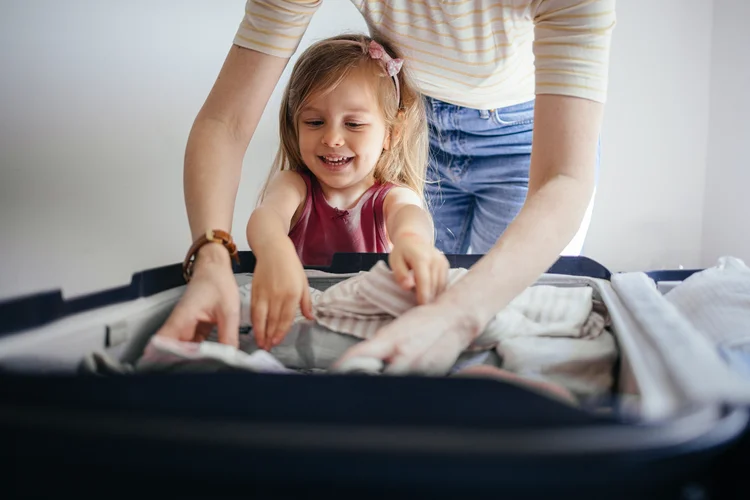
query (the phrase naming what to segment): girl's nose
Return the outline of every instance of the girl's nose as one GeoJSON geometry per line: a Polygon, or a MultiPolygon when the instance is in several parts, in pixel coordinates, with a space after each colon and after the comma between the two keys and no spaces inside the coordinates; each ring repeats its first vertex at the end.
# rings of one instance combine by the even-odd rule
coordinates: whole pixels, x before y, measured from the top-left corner
{"type": "Polygon", "coordinates": [[[338,127],[329,127],[324,133],[322,141],[325,146],[334,148],[343,146],[344,142],[343,136],[339,131],[338,127]]]}

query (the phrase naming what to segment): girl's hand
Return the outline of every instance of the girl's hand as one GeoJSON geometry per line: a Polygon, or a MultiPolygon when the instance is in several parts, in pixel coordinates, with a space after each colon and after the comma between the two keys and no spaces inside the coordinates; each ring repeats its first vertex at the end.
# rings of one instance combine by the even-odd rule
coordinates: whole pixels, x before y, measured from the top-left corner
{"type": "Polygon", "coordinates": [[[253,276],[250,315],[256,343],[262,349],[269,350],[280,343],[290,328],[298,305],[306,318],[314,320],[307,278],[302,265],[290,240],[286,240],[265,249],[256,262],[256,271],[253,276]]]}
{"type": "Polygon", "coordinates": [[[389,262],[394,278],[404,290],[416,289],[417,302],[421,305],[432,302],[445,288],[447,283],[449,264],[445,255],[422,237],[416,234],[410,234],[406,233],[399,236],[394,243],[394,247],[389,257],[389,262]]]}

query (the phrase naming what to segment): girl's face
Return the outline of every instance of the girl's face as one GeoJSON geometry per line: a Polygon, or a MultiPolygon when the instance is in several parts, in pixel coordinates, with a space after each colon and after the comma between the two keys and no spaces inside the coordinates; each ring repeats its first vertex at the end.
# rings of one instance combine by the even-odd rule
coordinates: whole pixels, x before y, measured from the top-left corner
{"type": "Polygon", "coordinates": [[[346,190],[369,187],[373,182],[373,172],[382,152],[389,144],[388,130],[370,79],[361,71],[354,71],[331,92],[321,96],[314,96],[301,111],[299,118],[299,146],[302,159],[308,168],[324,186],[334,190],[346,190]]]}

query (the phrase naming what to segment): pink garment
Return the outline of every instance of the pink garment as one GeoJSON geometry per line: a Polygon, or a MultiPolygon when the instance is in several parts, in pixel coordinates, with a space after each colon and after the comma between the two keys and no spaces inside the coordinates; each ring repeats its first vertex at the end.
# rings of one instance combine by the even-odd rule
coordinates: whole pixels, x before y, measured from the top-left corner
{"type": "Polygon", "coordinates": [[[386,234],[383,206],[385,198],[394,184],[375,184],[366,191],[354,207],[348,210],[340,210],[329,205],[324,196],[321,186],[315,177],[307,172],[299,172],[308,187],[305,203],[299,219],[291,229],[289,235],[303,264],[308,265],[330,265],[334,253],[389,253],[390,247],[386,234]]]}

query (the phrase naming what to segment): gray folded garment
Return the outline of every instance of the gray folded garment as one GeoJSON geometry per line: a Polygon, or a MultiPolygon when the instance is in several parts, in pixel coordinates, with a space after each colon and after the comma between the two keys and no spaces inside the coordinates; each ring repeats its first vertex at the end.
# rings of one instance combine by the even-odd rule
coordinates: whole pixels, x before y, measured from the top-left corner
{"type": "MultiPolygon", "coordinates": [[[[307,319],[294,324],[281,343],[268,352],[259,349],[250,330],[247,334],[241,334],[239,349],[218,343],[217,330],[213,330],[206,341],[201,343],[185,342],[155,337],[150,340],[142,356],[134,363],[123,362],[104,352],[97,351],[90,354],[82,361],[80,368],[81,372],[105,375],[151,372],[210,372],[232,370],[243,370],[267,373],[327,373],[334,362],[362,339],[334,332],[307,319]]],[[[490,357],[488,352],[464,352],[458,359],[451,373],[476,364],[485,363],[490,357]]],[[[338,371],[378,374],[381,370],[369,361],[360,362],[355,358],[338,371]]]]}
{"type": "Polygon", "coordinates": [[[134,368],[131,364],[119,361],[105,352],[99,351],[94,351],[85,356],[81,361],[78,367],[79,373],[98,375],[104,376],[109,375],[120,375],[134,373],[134,368]]]}
{"type": "MultiPolygon", "coordinates": [[[[285,366],[297,370],[307,370],[328,371],[333,363],[337,360],[351,347],[362,341],[358,338],[332,331],[327,328],[309,320],[303,320],[294,324],[291,330],[280,344],[270,350],[271,354],[285,366]]],[[[370,360],[359,360],[355,358],[340,367],[336,371],[342,373],[363,373],[380,374],[382,366],[377,365],[370,360]]],[[[489,358],[489,352],[464,352],[459,357],[450,374],[473,364],[479,364],[489,358]]],[[[249,335],[240,341],[240,349],[246,352],[252,352],[258,349],[253,337],[249,335]]]]}

